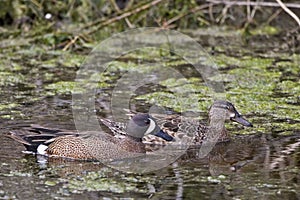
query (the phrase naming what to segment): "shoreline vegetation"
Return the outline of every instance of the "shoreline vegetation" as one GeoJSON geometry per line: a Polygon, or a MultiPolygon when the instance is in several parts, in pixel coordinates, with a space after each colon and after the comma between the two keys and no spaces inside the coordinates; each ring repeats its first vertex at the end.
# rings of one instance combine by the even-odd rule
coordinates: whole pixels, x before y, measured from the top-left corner
{"type": "MultiPolygon", "coordinates": [[[[279,0],[273,2],[261,1],[200,0],[190,1],[182,1],[178,0],[172,1],[161,0],[147,1],[123,0],[97,1],[89,0],[75,1],[71,0],[62,2],[60,1],[20,1],[4,1],[0,2],[1,7],[0,11],[1,39],[8,39],[19,37],[30,39],[28,42],[39,42],[41,39],[41,35],[47,35],[46,40],[43,36],[42,43],[50,44],[51,48],[60,49],[65,51],[79,48],[92,41],[104,39],[113,33],[121,32],[129,28],[148,27],[157,27],[163,29],[174,29],[178,30],[203,28],[213,26],[224,26],[242,31],[245,37],[258,33],[251,30],[260,30],[259,33],[270,34],[279,33],[287,35],[294,32],[298,32],[300,27],[300,22],[299,18],[300,10],[300,4],[295,1],[287,1],[283,3],[279,0]]],[[[7,42],[3,41],[0,46],[6,48],[10,46],[7,42]]]]}

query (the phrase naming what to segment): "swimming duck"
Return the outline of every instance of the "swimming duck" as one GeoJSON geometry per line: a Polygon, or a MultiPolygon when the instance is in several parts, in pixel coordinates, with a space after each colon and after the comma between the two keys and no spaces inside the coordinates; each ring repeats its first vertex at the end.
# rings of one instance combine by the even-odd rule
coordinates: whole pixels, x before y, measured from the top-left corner
{"type": "MultiPolygon", "coordinates": [[[[192,140],[189,140],[191,145],[199,145],[206,141],[211,137],[210,133],[214,132],[213,129],[218,129],[217,134],[218,142],[227,141],[230,139],[227,131],[224,125],[224,120],[229,120],[234,121],[243,125],[247,127],[252,127],[253,125],[243,117],[241,115],[236,109],[233,104],[227,101],[221,100],[216,100],[212,105],[209,110],[209,125],[202,124],[199,120],[192,119],[184,117],[179,115],[169,115],[165,116],[157,115],[153,115],[156,119],[159,125],[162,130],[173,138],[173,140],[162,140],[161,138],[153,137],[147,134],[143,139],[143,143],[148,144],[157,144],[161,145],[170,144],[175,141],[184,137],[188,136],[192,140]]],[[[115,123],[108,120],[102,120],[102,122],[110,128],[115,123]]],[[[118,128],[125,127],[124,124],[118,123],[118,128]]],[[[116,135],[117,132],[111,129],[116,135]]]]}
{"type": "Polygon", "coordinates": [[[156,121],[148,114],[140,113],[133,116],[126,126],[125,132],[119,132],[119,134],[126,136],[122,138],[117,138],[104,132],[89,131],[82,133],[78,133],[56,129],[50,129],[36,125],[31,126],[29,129],[12,131],[5,135],[23,144],[27,150],[38,154],[53,157],[60,157],[83,160],[92,160],[107,161],[142,155],[147,152],[141,138],[145,135],[152,134],[162,138],[173,139],[160,129],[156,121]]]}

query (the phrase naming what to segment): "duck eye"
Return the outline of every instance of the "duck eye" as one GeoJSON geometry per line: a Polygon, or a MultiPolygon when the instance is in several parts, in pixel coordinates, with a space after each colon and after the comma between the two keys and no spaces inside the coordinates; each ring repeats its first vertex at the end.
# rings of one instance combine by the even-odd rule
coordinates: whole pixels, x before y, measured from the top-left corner
{"type": "Polygon", "coordinates": [[[145,124],[150,124],[150,119],[146,119],[145,121],[144,119],[145,124]]]}

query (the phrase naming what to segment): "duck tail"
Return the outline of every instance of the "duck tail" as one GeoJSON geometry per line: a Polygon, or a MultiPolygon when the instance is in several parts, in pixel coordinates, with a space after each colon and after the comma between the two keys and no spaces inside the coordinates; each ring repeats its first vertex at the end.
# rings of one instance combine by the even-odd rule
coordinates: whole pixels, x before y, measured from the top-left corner
{"type": "Polygon", "coordinates": [[[27,127],[23,129],[18,130],[14,130],[7,133],[4,133],[5,136],[10,138],[24,145],[26,149],[27,152],[32,153],[37,153],[38,148],[41,144],[48,145],[56,138],[63,135],[76,135],[76,133],[72,132],[68,132],[63,130],[53,129],[46,128],[38,125],[32,125],[29,127],[27,127]]]}
{"type": "Polygon", "coordinates": [[[4,135],[24,145],[26,149],[27,152],[36,153],[37,151],[38,146],[53,138],[53,134],[52,136],[43,134],[36,134],[32,133],[22,130],[17,130],[13,131],[8,132],[10,133],[5,133],[4,135]]]}

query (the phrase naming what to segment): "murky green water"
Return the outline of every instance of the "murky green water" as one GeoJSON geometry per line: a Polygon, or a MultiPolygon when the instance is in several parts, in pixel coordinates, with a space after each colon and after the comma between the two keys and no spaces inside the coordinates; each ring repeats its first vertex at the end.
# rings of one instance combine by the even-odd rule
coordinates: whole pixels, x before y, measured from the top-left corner
{"type": "MultiPolygon", "coordinates": [[[[262,40],[254,37],[245,42],[239,34],[214,34],[195,31],[190,34],[203,45],[217,63],[220,74],[213,78],[224,81],[227,99],[232,102],[242,114],[254,124],[254,128],[245,128],[235,124],[228,124],[227,127],[232,137],[232,141],[218,144],[206,158],[199,158],[199,149],[195,148],[190,150],[174,163],[158,171],[142,175],[122,173],[99,163],[51,160],[46,163],[39,163],[35,156],[22,154],[23,146],[1,135],[0,158],[0,199],[93,199],[110,198],[195,199],[299,199],[300,165],[300,66],[300,53],[284,46],[285,42],[277,38],[262,40]]],[[[74,129],[71,91],[79,91],[75,82],[76,72],[86,55],[58,51],[46,51],[39,47],[31,49],[2,49],[0,68],[1,103],[0,108],[1,133],[34,123],[55,127],[74,129]]],[[[130,98],[130,108],[139,111],[147,111],[154,108],[153,103],[169,111],[191,111],[190,104],[202,120],[207,120],[207,109],[212,101],[212,93],[197,71],[181,58],[166,51],[158,51],[154,49],[144,49],[126,54],[110,64],[105,73],[98,77],[96,96],[96,115],[109,118],[112,105],[119,105],[118,96],[122,92],[117,89],[118,82],[126,73],[145,74],[149,68],[169,67],[178,70],[186,79],[169,79],[156,83],[146,84],[138,88],[130,98]],[[176,90],[195,94],[196,102],[183,95],[176,95],[176,90]],[[115,104],[111,103],[113,98],[115,104]]]]}

